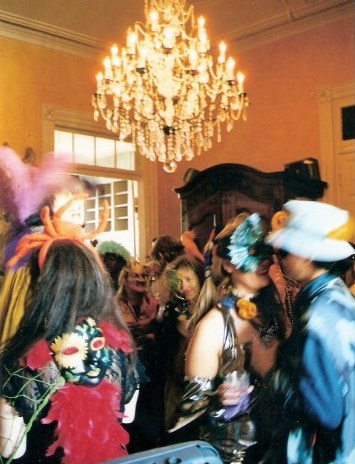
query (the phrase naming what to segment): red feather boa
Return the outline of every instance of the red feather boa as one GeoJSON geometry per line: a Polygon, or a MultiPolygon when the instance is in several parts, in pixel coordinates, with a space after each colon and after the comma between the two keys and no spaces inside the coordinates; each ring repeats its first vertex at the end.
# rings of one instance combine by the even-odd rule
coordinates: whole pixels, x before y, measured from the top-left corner
{"type": "MultiPolygon", "coordinates": [[[[64,450],[63,464],[95,464],[127,455],[126,446],[129,441],[129,435],[119,422],[123,415],[119,412],[121,393],[119,387],[104,379],[98,386],[94,387],[67,383],[56,391],[50,398],[51,406],[47,416],[41,420],[44,425],[56,421],[55,435],[56,439],[47,451],[47,456],[53,455],[59,446],[64,450]]],[[[124,330],[118,330],[106,321],[99,324],[108,345],[116,350],[121,349],[126,355],[132,352],[130,337],[124,330]]],[[[35,370],[43,369],[52,359],[48,345],[45,340],[39,340],[30,350],[25,358],[21,360],[21,364],[35,370]]]]}
{"type": "Polygon", "coordinates": [[[57,421],[55,433],[57,437],[56,441],[50,446],[47,452],[47,456],[52,456],[58,447],[64,448],[63,464],[93,464],[124,456],[127,452],[125,447],[129,440],[128,434],[117,419],[123,415],[119,411],[119,405],[120,393],[117,387],[104,379],[97,387],[91,387],[76,385],[68,383],[53,394],[51,398],[51,407],[47,417],[40,421],[45,424],[57,421]]]}
{"type": "Polygon", "coordinates": [[[120,349],[122,351],[126,354],[132,353],[132,347],[130,338],[127,332],[123,330],[118,330],[108,322],[103,321],[98,324],[103,333],[106,340],[107,345],[111,346],[112,348],[116,350],[120,349]]]}
{"type": "Polygon", "coordinates": [[[25,358],[20,360],[20,365],[25,365],[32,370],[41,369],[49,363],[52,359],[48,346],[47,342],[44,340],[40,340],[30,349],[25,358]]]}

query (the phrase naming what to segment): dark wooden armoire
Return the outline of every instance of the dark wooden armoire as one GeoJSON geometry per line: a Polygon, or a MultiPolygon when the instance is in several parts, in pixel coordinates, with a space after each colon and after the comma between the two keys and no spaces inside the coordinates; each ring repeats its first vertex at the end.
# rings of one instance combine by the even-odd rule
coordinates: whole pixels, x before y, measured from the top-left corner
{"type": "Polygon", "coordinates": [[[319,179],[319,172],[317,160],[310,158],[309,159],[287,165],[284,171],[266,173],[241,164],[222,164],[211,167],[203,171],[188,170],[185,176],[186,184],[175,190],[181,202],[181,231],[192,230],[196,233],[198,244],[203,247],[213,227],[222,227],[231,218],[243,211],[258,212],[265,220],[269,222],[273,214],[282,208],[283,204],[290,199],[297,198],[316,200],[322,197],[327,184],[319,179]]]}

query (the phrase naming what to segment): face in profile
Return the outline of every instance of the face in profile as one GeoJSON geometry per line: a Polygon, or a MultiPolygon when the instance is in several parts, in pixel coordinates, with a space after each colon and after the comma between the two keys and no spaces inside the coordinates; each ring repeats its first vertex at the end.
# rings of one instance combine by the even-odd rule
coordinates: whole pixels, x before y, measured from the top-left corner
{"type": "Polygon", "coordinates": [[[171,299],[170,290],[167,281],[166,276],[163,274],[157,279],[151,282],[151,291],[153,295],[157,300],[161,306],[163,306],[171,299]]]}
{"type": "Polygon", "coordinates": [[[283,262],[285,266],[288,277],[293,280],[301,283],[306,282],[310,279],[311,273],[310,261],[292,254],[290,254],[284,251],[278,252],[282,258],[283,262]]]}

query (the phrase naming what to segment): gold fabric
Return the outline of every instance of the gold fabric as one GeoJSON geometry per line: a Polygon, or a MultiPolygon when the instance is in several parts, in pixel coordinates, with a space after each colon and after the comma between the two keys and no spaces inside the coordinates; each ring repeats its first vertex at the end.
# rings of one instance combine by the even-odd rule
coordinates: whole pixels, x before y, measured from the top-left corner
{"type": "Polygon", "coordinates": [[[13,272],[7,272],[2,280],[0,294],[0,340],[1,346],[14,334],[17,328],[24,311],[25,300],[30,281],[29,271],[26,265],[13,272]]]}

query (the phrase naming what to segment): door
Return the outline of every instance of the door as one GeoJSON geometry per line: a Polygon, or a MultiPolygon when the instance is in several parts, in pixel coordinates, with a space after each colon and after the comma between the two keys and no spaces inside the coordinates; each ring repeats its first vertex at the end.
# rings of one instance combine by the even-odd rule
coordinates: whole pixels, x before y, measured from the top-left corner
{"type": "Polygon", "coordinates": [[[336,187],[337,205],[349,211],[355,217],[355,94],[336,100],[333,105],[334,117],[335,151],[336,187]]]}
{"type": "Polygon", "coordinates": [[[329,187],[324,198],[325,201],[347,210],[355,217],[355,83],[353,81],[325,88],[319,93],[318,98],[320,125],[320,144],[321,148],[320,159],[320,165],[322,177],[328,183],[329,187]]]}

